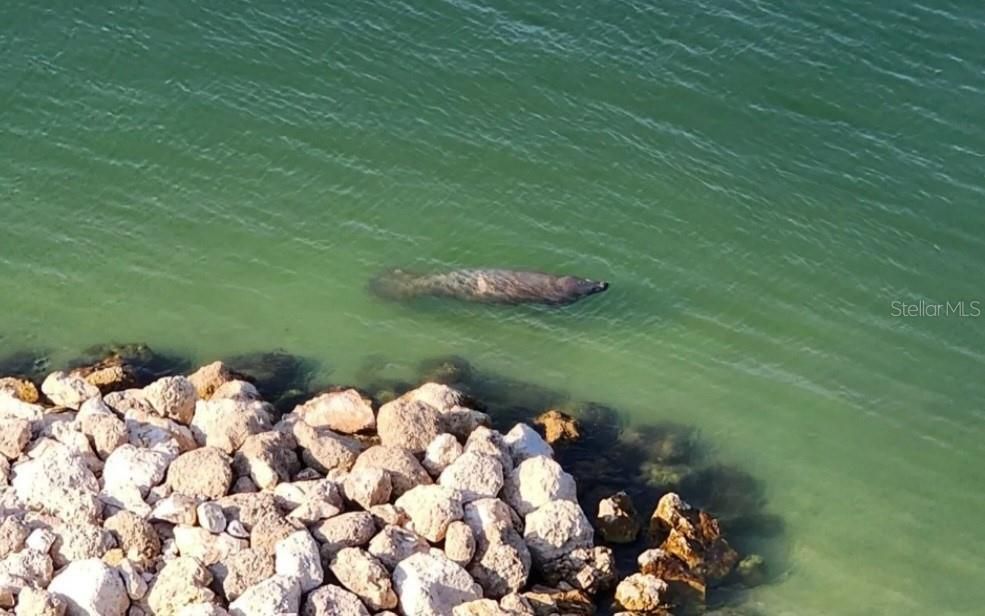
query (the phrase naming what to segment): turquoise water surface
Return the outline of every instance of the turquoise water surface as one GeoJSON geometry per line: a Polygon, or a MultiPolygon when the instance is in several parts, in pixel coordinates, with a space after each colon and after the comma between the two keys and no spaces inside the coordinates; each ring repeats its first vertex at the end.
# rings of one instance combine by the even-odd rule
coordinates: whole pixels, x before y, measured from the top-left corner
{"type": "Polygon", "coordinates": [[[766,614],[980,614],[985,608],[985,539],[980,524],[985,501],[985,317],[972,316],[972,301],[985,301],[985,5],[980,2],[709,0],[563,2],[552,0],[285,2],[8,2],[0,7],[0,353],[43,348],[55,364],[106,340],[139,340],[201,361],[276,347],[318,360],[321,381],[351,382],[366,364],[383,356],[397,373],[425,357],[455,353],[486,369],[610,404],[638,423],[672,420],[697,426],[717,458],[756,476],[784,526],[783,536],[762,546],[771,558],[772,582],[751,592],[744,605],[766,614]],[[609,292],[562,310],[379,302],[364,289],[370,276],[391,266],[427,268],[494,266],[569,272],[611,281],[609,292]],[[896,302],[965,302],[967,316],[897,316],[896,302]]]}

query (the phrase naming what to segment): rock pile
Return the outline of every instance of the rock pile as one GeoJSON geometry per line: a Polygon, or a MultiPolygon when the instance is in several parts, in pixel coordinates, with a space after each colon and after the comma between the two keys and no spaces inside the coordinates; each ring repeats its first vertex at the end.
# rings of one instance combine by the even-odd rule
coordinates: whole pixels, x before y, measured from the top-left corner
{"type": "MultiPolygon", "coordinates": [[[[0,614],[113,616],[304,615],[503,616],[595,613],[595,598],[616,586],[613,550],[595,544],[595,529],[578,503],[575,481],[554,459],[552,446],[535,430],[522,422],[504,434],[490,428],[490,419],[453,388],[429,382],[379,407],[354,389],[323,392],[280,417],[251,384],[218,361],[187,376],[165,376],[137,390],[125,364],[49,374],[39,388],[22,379],[0,379],[0,614]]],[[[653,614],[680,600],[703,600],[705,584],[729,574],[737,559],[711,518],[668,494],[655,512],[649,532],[661,546],[640,556],[641,571],[618,584],[616,600],[625,610],[653,614]]],[[[601,537],[632,542],[641,527],[628,497],[617,494],[597,519],[601,537]]],[[[575,438],[569,428],[558,437],[575,438]]]]}

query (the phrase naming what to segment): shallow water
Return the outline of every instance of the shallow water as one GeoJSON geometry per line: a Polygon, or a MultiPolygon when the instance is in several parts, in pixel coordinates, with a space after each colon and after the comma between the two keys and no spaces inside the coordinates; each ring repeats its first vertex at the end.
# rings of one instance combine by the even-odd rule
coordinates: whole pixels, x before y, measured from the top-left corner
{"type": "Polygon", "coordinates": [[[139,340],[197,361],[279,347],[318,361],[319,382],[355,382],[368,363],[389,374],[409,376],[421,358],[460,353],[483,369],[605,403],[639,423],[671,420],[697,426],[716,460],[751,473],[784,523],[783,547],[774,553],[775,581],[752,592],[747,604],[768,614],[977,614],[985,598],[981,519],[985,459],[985,317],[893,317],[893,302],[984,301],[985,6],[969,0],[928,3],[735,1],[562,3],[556,0],[380,2],[218,2],[46,4],[13,0],[0,7],[0,153],[0,353],[42,348],[54,366],[106,340],[139,340]],[[610,280],[609,292],[563,309],[382,303],[366,293],[365,281],[386,266],[433,268],[488,265],[575,273],[610,280]]]}

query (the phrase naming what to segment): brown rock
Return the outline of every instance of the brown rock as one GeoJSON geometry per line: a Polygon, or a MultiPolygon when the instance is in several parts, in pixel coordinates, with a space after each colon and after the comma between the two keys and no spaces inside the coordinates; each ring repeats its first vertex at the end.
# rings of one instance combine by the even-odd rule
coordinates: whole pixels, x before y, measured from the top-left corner
{"type": "Polygon", "coordinates": [[[733,550],[722,536],[718,522],[711,515],[687,505],[676,493],[667,493],[659,502],[650,520],[650,536],[652,541],[665,537],[660,547],[665,551],[677,557],[694,573],[705,578],[710,584],[724,578],[732,571],[739,559],[738,553],[733,550]]]}
{"type": "Polygon", "coordinates": [[[167,483],[176,493],[208,499],[217,499],[226,495],[232,482],[233,476],[229,457],[218,449],[211,447],[204,447],[182,454],[172,462],[167,472],[167,483]]]}
{"type": "Polygon", "coordinates": [[[13,377],[0,378],[0,392],[6,392],[14,397],[24,402],[33,404],[38,402],[40,395],[36,386],[29,380],[13,377]]]}
{"type": "Polygon", "coordinates": [[[661,549],[649,549],[639,555],[638,562],[642,573],[651,575],[663,580],[668,584],[670,600],[677,605],[683,605],[695,603],[704,603],[706,594],[706,585],[703,577],[690,571],[685,563],[672,554],[661,549]]]}
{"type": "Polygon", "coordinates": [[[238,376],[228,369],[222,361],[216,361],[203,366],[187,377],[194,387],[198,397],[204,400],[208,400],[212,397],[216,390],[226,383],[236,379],[238,376]]]}
{"type": "Polygon", "coordinates": [[[581,435],[579,423],[576,419],[566,414],[556,410],[548,410],[535,419],[534,423],[543,427],[545,431],[545,440],[550,444],[560,441],[567,440],[575,440],[579,439],[581,435]]]}
{"type": "Polygon", "coordinates": [[[123,510],[106,519],[103,526],[113,534],[118,544],[128,557],[136,562],[151,562],[161,554],[161,543],[158,534],[150,523],[130,511],[123,510]]]}
{"type": "Polygon", "coordinates": [[[562,589],[536,585],[528,591],[520,594],[529,602],[536,616],[556,616],[560,614],[576,616],[593,616],[596,610],[591,598],[587,593],[574,589],[562,589]]]}

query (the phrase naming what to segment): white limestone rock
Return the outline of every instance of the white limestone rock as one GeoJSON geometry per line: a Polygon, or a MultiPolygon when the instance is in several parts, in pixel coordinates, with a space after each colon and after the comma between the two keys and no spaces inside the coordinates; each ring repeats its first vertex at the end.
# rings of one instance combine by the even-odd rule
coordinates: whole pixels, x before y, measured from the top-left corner
{"type": "Polygon", "coordinates": [[[339,433],[350,434],[372,430],[376,428],[376,419],[369,401],[365,399],[354,389],[322,394],[298,406],[293,412],[303,421],[313,427],[324,427],[339,433]]]}
{"type": "Polygon", "coordinates": [[[438,477],[442,471],[455,461],[464,451],[463,447],[455,436],[447,433],[443,433],[436,436],[426,448],[423,460],[423,467],[434,477],[438,477]]]}
{"type": "Polygon", "coordinates": [[[291,534],[277,542],[275,550],[275,570],[278,575],[295,578],[298,582],[302,593],[310,591],[321,585],[324,580],[324,575],[319,550],[319,546],[306,529],[291,534]]]}
{"type": "Polygon", "coordinates": [[[524,460],[537,456],[542,456],[553,458],[553,448],[532,428],[528,424],[518,423],[504,436],[504,441],[508,446],[515,465],[519,464],[524,460]]]}
{"type": "Polygon", "coordinates": [[[232,616],[266,616],[298,613],[301,593],[299,584],[296,578],[279,575],[274,575],[248,588],[234,601],[229,605],[229,611],[232,616]]]}
{"type": "Polygon", "coordinates": [[[98,559],[89,559],[72,562],[55,576],[47,590],[67,603],[67,615],[72,616],[124,616],[131,603],[123,581],[117,571],[98,559]]]}
{"type": "Polygon", "coordinates": [[[272,430],[271,407],[266,403],[253,400],[220,398],[222,399],[200,400],[195,404],[193,417],[190,422],[193,436],[198,444],[217,448],[230,455],[240,448],[248,436],[272,430]]]}
{"type": "Polygon", "coordinates": [[[660,607],[668,590],[668,586],[666,582],[650,574],[637,573],[630,576],[621,581],[616,588],[615,597],[616,603],[628,611],[645,613],[656,612],[660,607]]]}
{"type": "Polygon", "coordinates": [[[387,503],[390,499],[392,488],[389,473],[383,469],[367,467],[352,471],[347,476],[343,485],[346,498],[350,501],[356,503],[364,509],[368,510],[373,506],[387,503]]]}
{"type": "Polygon", "coordinates": [[[413,531],[393,525],[387,525],[376,535],[372,538],[368,546],[369,553],[376,558],[385,566],[391,570],[402,560],[415,553],[430,551],[430,546],[425,539],[413,531]]]}
{"type": "Polygon", "coordinates": [[[159,416],[173,420],[180,424],[187,425],[191,422],[194,415],[197,395],[194,385],[185,376],[168,376],[157,380],[143,389],[143,397],[159,416]]]}
{"type": "Polygon", "coordinates": [[[59,371],[51,374],[43,381],[41,388],[42,392],[55,404],[77,410],[86,400],[100,395],[99,389],[82,378],[59,371]]]}
{"type": "Polygon", "coordinates": [[[478,499],[497,496],[504,484],[503,468],[500,462],[494,457],[467,449],[464,453],[442,471],[438,483],[443,486],[459,491],[466,503],[478,499]]]}
{"type": "Polygon", "coordinates": [[[524,460],[507,476],[503,491],[503,498],[521,515],[525,515],[552,501],[561,500],[577,502],[576,484],[573,476],[563,470],[557,462],[547,456],[536,456],[524,460]]]}
{"type": "Polygon", "coordinates": [[[525,516],[524,538],[535,563],[543,563],[554,560],[576,549],[593,547],[594,529],[578,504],[567,500],[556,500],[548,503],[525,516]]]}
{"type": "Polygon", "coordinates": [[[393,579],[402,613],[406,616],[446,616],[452,613],[455,606],[482,598],[482,589],[463,568],[451,561],[439,550],[433,549],[429,552],[415,554],[401,561],[394,570],[393,579]]]}
{"type": "Polygon", "coordinates": [[[431,542],[438,542],[443,540],[449,524],[454,521],[462,519],[463,513],[463,495],[454,489],[440,485],[422,485],[416,487],[399,497],[395,502],[395,506],[405,512],[410,519],[412,529],[431,542]]]}

